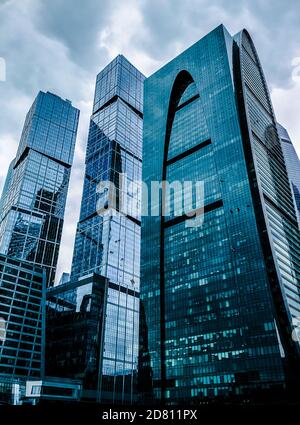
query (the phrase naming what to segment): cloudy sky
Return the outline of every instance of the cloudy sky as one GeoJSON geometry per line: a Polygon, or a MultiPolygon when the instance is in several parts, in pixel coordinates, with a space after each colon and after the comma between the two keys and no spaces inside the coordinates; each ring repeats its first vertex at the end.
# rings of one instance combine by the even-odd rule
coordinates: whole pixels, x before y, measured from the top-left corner
{"type": "Polygon", "coordinates": [[[300,155],[300,122],[298,114],[300,110],[300,8],[298,0],[248,0],[49,0],[0,0],[0,57],[6,61],[6,82],[0,82],[0,194],[9,163],[15,155],[26,112],[39,90],[48,90],[71,100],[81,111],[81,116],[76,151],[67,204],[66,217],[58,269],[58,279],[62,271],[69,271],[80,204],[84,166],[84,155],[96,73],[119,53],[123,54],[147,76],[222,22],[233,35],[244,27],[249,30],[254,40],[268,80],[278,120],[287,128],[300,155]]]}

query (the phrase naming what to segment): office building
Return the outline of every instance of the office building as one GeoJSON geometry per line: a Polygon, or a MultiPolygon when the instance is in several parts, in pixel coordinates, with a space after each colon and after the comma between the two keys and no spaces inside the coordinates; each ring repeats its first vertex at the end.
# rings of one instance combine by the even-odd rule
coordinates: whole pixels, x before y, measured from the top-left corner
{"type": "Polygon", "coordinates": [[[57,403],[72,403],[80,401],[81,397],[82,385],[80,380],[64,379],[60,378],[58,379],[51,377],[45,377],[44,379],[38,380],[27,380],[26,385],[25,399],[26,403],[34,405],[40,404],[57,403]]]}
{"type": "Polygon", "coordinates": [[[158,207],[152,204],[149,193],[149,215],[142,218],[141,284],[141,302],[144,315],[140,356],[140,369],[144,391],[145,396],[169,403],[193,403],[218,398],[243,399],[267,397],[271,401],[276,394],[286,394],[298,385],[299,343],[292,338],[294,320],[300,315],[299,276],[300,247],[296,213],[269,92],[258,56],[250,35],[245,29],[233,38],[222,24],[145,80],[143,159],[143,180],[150,189],[152,181],[175,183],[188,181],[204,183],[204,198],[195,198],[195,191],[183,194],[193,201],[193,207],[188,211],[181,207],[182,192],[169,196],[166,188],[162,190],[158,216],[153,213],[158,207]],[[195,211],[198,215],[194,218],[187,214],[195,211]]]}
{"type": "MultiPolygon", "coordinates": [[[[97,366],[101,370],[87,376],[83,385],[83,394],[87,394],[90,387],[97,388],[96,400],[100,402],[131,403],[134,399],[134,392],[137,369],[139,314],[140,256],[140,186],[134,183],[141,179],[143,83],[144,77],[124,56],[119,55],[97,75],[93,110],[90,123],[86,155],[86,166],[80,216],[76,236],[70,281],[70,285],[81,287],[82,281],[96,275],[109,281],[104,299],[104,321],[96,326],[99,333],[101,328],[101,338],[93,333],[97,346],[97,366]],[[109,186],[114,183],[114,190],[109,186]]],[[[89,370],[90,366],[87,357],[80,359],[81,368],[89,370]]],[[[56,376],[60,371],[51,370],[56,376]]],[[[73,332],[78,333],[75,325],[73,332]]],[[[103,308],[98,303],[97,308],[103,308]]],[[[83,355],[89,350],[88,346],[83,355]]],[[[60,353],[62,357],[67,353],[60,353]]]]}
{"type": "Polygon", "coordinates": [[[5,402],[11,404],[21,404],[24,395],[26,382],[28,378],[40,379],[44,372],[45,325],[46,281],[46,275],[41,268],[24,261],[0,255],[0,402],[5,402]]]}
{"type": "Polygon", "coordinates": [[[288,174],[292,188],[292,190],[297,211],[298,222],[300,226],[300,162],[296,151],[294,147],[287,131],[284,127],[278,124],[279,135],[281,140],[282,148],[287,168],[288,174]]]}
{"type": "Polygon", "coordinates": [[[57,261],[63,224],[66,199],[75,144],[79,115],[79,111],[71,105],[70,101],[62,99],[51,93],[39,92],[26,117],[16,157],[10,166],[1,201],[0,222],[0,252],[11,257],[29,261],[44,268],[47,274],[47,285],[51,286],[54,282],[57,261]]]}
{"type": "Polygon", "coordinates": [[[99,275],[93,274],[75,281],[66,283],[50,288],[47,293],[47,316],[46,339],[47,343],[46,356],[46,375],[59,378],[79,379],[82,384],[83,391],[81,395],[81,400],[92,401],[98,401],[101,376],[102,353],[100,349],[103,336],[103,318],[105,314],[105,302],[108,280],[99,275]]]}

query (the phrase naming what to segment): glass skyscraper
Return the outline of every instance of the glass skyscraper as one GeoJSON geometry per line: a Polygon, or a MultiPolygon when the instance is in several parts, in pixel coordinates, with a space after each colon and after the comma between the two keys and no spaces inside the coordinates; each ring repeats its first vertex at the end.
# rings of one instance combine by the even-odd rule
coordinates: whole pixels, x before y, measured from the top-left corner
{"type": "Polygon", "coordinates": [[[267,397],[291,389],[298,384],[299,344],[292,339],[293,322],[300,314],[300,248],[296,214],[276,122],[267,86],[255,47],[247,31],[243,30],[233,38],[221,25],[152,75],[145,82],[143,161],[143,181],[150,187],[153,181],[174,183],[188,181],[204,183],[204,205],[200,209],[203,222],[196,226],[191,226],[192,219],[182,210],[175,208],[176,196],[171,197],[171,213],[163,215],[166,205],[166,188],[160,194],[160,213],[157,217],[151,214],[156,205],[151,205],[148,216],[142,217],[141,283],[141,333],[140,372],[142,388],[146,396],[169,403],[193,403],[214,398],[267,397]]]}
{"type": "Polygon", "coordinates": [[[44,371],[44,362],[45,312],[46,278],[45,272],[39,267],[24,261],[0,255],[0,402],[6,402],[12,404],[19,404],[23,395],[24,397],[26,379],[35,378],[40,379],[44,371]]]}
{"type": "Polygon", "coordinates": [[[297,210],[299,227],[300,225],[300,162],[296,151],[294,147],[287,131],[284,127],[278,124],[279,135],[281,139],[282,148],[284,156],[291,185],[297,210]]]}
{"type": "Polygon", "coordinates": [[[94,273],[81,279],[72,282],[64,283],[48,289],[47,296],[47,316],[46,339],[46,374],[50,376],[77,379],[81,379],[83,390],[81,400],[93,401],[97,400],[101,382],[102,351],[100,350],[103,338],[103,323],[108,280],[94,273]]]}
{"type": "MultiPolygon", "coordinates": [[[[97,400],[101,402],[112,402],[127,403],[133,400],[137,366],[138,348],[140,265],[140,185],[134,183],[141,179],[143,85],[144,77],[124,56],[119,55],[97,75],[93,110],[90,123],[86,155],[86,166],[80,216],[76,236],[70,282],[77,287],[85,279],[94,274],[109,280],[104,295],[104,317],[100,347],[100,381],[98,389],[97,400]],[[115,186],[115,204],[110,202],[113,190],[106,184],[110,182],[115,186]]],[[[86,379],[85,388],[89,385],[86,379]]]]}
{"type": "Polygon", "coordinates": [[[71,105],[70,101],[62,99],[51,93],[39,92],[32,106],[27,114],[16,157],[10,167],[1,200],[0,223],[0,252],[11,257],[27,260],[46,269],[47,277],[47,285],[51,286],[54,280],[63,224],[66,199],[75,144],[79,115],[79,111],[71,105]]]}

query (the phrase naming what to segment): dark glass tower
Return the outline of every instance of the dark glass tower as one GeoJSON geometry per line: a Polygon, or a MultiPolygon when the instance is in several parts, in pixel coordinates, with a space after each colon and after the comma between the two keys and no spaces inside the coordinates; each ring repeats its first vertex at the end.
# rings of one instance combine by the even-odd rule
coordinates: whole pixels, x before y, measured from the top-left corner
{"type": "Polygon", "coordinates": [[[164,399],[168,403],[185,402],[196,403],[201,400],[220,397],[248,397],[284,391],[288,387],[292,388],[299,357],[299,346],[292,338],[292,320],[300,314],[299,237],[295,210],[271,101],[258,56],[249,34],[244,30],[233,38],[222,25],[213,31],[148,78],[145,82],[143,161],[143,179],[149,188],[152,181],[204,182],[203,224],[189,228],[189,217],[183,213],[163,216],[166,194],[164,190],[160,197],[160,216],[142,217],[141,287],[142,317],[140,364],[142,390],[158,400],[164,399]]]}
{"type": "Polygon", "coordinates": [[[81,379],[83,390],[81,400],[93,401],[97,400],[101,378],[101,371],[102,355],[101,350],[103,335],[103,319],[105,312],[105,304],[108,281],[100,275],[92,274],[82,279],[58,285],[49,289],[47,293],[47,316],[46,339],[46,375],[54,377],[81,379]]]}
{"type": "Polygon", "coordinates": [[[298,222],[300,227],[300,162],[296,151],[294,147],[287,131],[284,127],[278,124],[279,135],[281,139],[282,147],[283,152],[292,189],[297,210],[298,216],[298,222]]]}
{"type": "Polygon", "coordinates": [[[44,372],[44,346],[46,281],[45,272],[39,267],[24,261],[0,255],[0,402],[6,402],[12,404],[19,404],[24,396],[26,379],[40,379],[44,372]]]}
{"type": "Polygon", "coordinates": [[[51,286],[54,280],[63,224],[66,199],[75,144],[79,115],[79,111],[71,105],[70,101],[62,99],[54,94],[39,92],[32,106],[27,114],[17,154],[9,170],[1,201],[0,222],[0,252],[11,257],[27,260],[46,269],[47,277],[47,284],[51,286]]]}
{"type": "MultiPolygon", "coordinates": [[[[80,216],[75,243],[71,274],[71,290],[80,286],[84,279],[100,279],[105,290],[103,294],[104,318],[102,322],[101,338],[97,337],[100,373],[96,389],[98,393],[96,397],[99,402],[132,402],[134,394],[134,385],[137,367],[138,347],[140,267],[140,192],[138,186],[130,183],[141,179],[142,131],[143,86],[144,76],[120,54],[97,75],[93,112],[91,117],[86,156],[86,166],[80,216]],[[114,205],[109,203],[110,190],[101,187],[101,181],[114,183],[116,191],[116,201],[114,205]],[[122,173],[126,175],[127,183],[119,178],[122,173]]],[[[92,388],[89,379],[85,379],[84,389],[92,388]]],[[[81,365],[81,370],[88,370],[89,364],[81,365]]],[[[49,347],[49,357],[57,355],[52,351],[52,355],[49,347]]],[[[86,350],[95,349],[89,345],[86,345],[86,350]]],[[[86,358],[95,355],[86,353],[86,358]]],[[[63,297],[64,288],[59,291],[63,297]]],[[[73,335],[79,331],[74,328],[73,335]]],[[[51,313],[51,318],[58,315],[51,313]]]]}

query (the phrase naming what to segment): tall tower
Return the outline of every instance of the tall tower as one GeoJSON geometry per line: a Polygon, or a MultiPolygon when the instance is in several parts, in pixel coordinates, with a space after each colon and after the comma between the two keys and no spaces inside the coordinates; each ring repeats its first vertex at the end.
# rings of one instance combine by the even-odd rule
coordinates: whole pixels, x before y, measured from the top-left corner
{"type": "MultiPolygon", "coordinates": [[[[70,285],[62,285],[54,291],[49,291],[48,298],[51,303],[49,331],[53,330],[49,340],[49,351],[51,359],[59,358],[62,368],[54,373],[80,377],[84,380],[84,392],[87,396],[96,397],[99,402],[129,402],[133,400],[134,383],[137,369],[139,313],[140,261],[140,194],[139,185],[132,183],[141,179],[143,87],[144,76],[123,56],[119,55],[97,75],[93,111],[90,122],[86,156],[86,166],[80,216],[76,236],[70,281],[70,285]],[[89,318],[94,308],[99,310],[97,314],[99,322],[94,333],[97,340],[96,347],[86,343],[86,359],[96,358],[97,369],[83,360],[75,372],[69,367],[68,358],[64,358],[59,348],[64,342],[56,344],[55,338],[57,326],[63,326],[59,306],[60,300],[72,292],[74,302],[79,307],[70,308],[70,313],[86,308],[77,304],[81,297],[75,296],[86,282],[90,282],[89,293],[86,292],[85,301],[97,292],[103,306],[92,301],[89,318]],[[111,191],[110,184],[114,184],[115,203],[110,202],[111,191]],[[97,383],[92,383],[91,375],[99,377],[97,383]],[[92,367],[94,372],[90,373],[92,367]]],[[[66,343],[73,347],[77,344],[75,339],[66,343]]]]}
{"type": "Polygon", "coordinates": [[[31,262],[45,268],[47,276],[47,285],[51,286],[54,282],[55,273],[62,232],[66,199],[75,145],[79,115],[79,111],[71,105],[70,101],[62,99],[51,93],[39,92],[32,106],[27,114],[16,157],[10,166],[1,201],[0,222],[0,252],[6,255],[31,262]]]}
{"type": "Polygon", "coordinates": [[[140,354],[140,371],[144,383],[146,373],[150,374],[149,387],[141,389],[160,401],[196,403],[200,400],[222,397],[251,397],[283,391],[294,384],[295,368],[299,360],[299,344],[292,338],[293,320],[300,314],[299,277],[300,244],[295,210],[271,101],[261,66],[251,38],[245,29],[234,38],[221,25],[148,78],[145,83],[143,159],[143,180],[150,189],[152,181],[167,181],[169,185],[189,181],[193,183],[202,182],[204,187],[203,205],[199,208],[201,220],[197,223],[186,213],[196,211],[174,208],[185,197],[195,198],[193,193],[177,193],[167,197],[167,184],[163,185],[159,201],[159,216],[152,216],[153,204],[148,216],[142,217],[141,287],[141,308],[143,312],[142,335],[143,344],[140,354]],[[171,203],[168,213],[166,202],[169,198],[171,203]]]}
{"type": "Polygon", "coordinates": [[[20,404],[25,392],[26,380],[31,379],[41,379],[44,373],[45,347],[45,311],[46,277],[45,271],[34,264],[0,254],[0,403],[5,402],[11,404],[20,404]]]}
{"type": "Polygon", "coordinates": [[[279,135],[281,140],[282,148],[287,168],[288,174],[292,188],[293,193],[296,206],[299,226],[300,226],[300,162],[297,153],[295,149],[288,133],[286,129],[282,125],[278,124],[279,135]]]}

